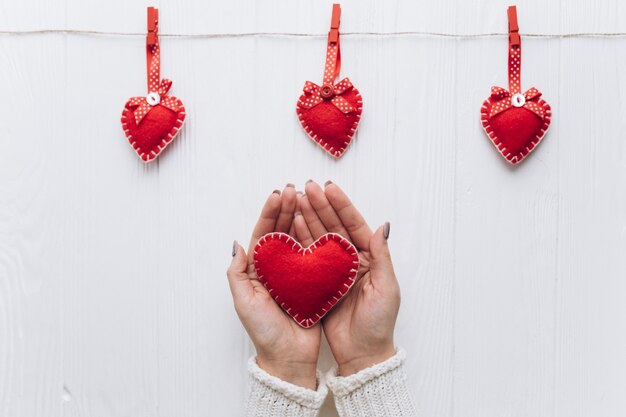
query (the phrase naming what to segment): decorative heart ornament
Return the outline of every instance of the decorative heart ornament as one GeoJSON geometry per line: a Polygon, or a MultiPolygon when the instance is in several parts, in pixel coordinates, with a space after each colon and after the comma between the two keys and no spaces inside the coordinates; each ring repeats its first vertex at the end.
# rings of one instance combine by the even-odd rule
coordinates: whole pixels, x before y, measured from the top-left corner
{"type": "Polygon", "coordinates": [[[534,87],[521,94],[521,39],[518,32],[517,15],[515,5],[508,8],[509,28],[509,90],[499,87],[492,87],[490,96],[483,104],[481,108],[481,123],[488,137],[506,160],[512,164],[516,164],[520,162],[534,150],[544,137],[550,125],[551,119],[551,109],[548,103],[541,98],[541,93],[534,87]]]}
{"type": "Polygon", "coordinates": [[[359,264],[358,252],[352,244],[338,234],[331,233],[323,235],[309,247],[304,248],[289,235],[282,233],[269,233],[260,238],[254,250],[254,264],[259,281],[264,285],[275,300],[301,327],[308,328],[314,325],[326,315],[348,292],[356,280],[359,264]]]}
{"type": "Polygon", "coordinates": [[[155,159],[173,140],[179,132],[185,120],[186,114],[182,101],[173,96],[167,94],[173,82],[168,79],[160,79],[160,51],[157,34],[158,28],[158,10],[152,7],[148,7],[148,33],[146,43],[148,74],[148,94],[144,97],[133,97],[126,102],[121,119],[123,130],[130,144],[140,158],[145,162],[149,162],[155,159]]]}
{"type": "Polygon", "coordinates": [[[340,5],[334,3],[331,24],[331,29],[328,36],[326,63],[325,67],[323,85],[319,86],[310,81],[306,82],[297,104],[296,111],[300,122],[308,136],[321,146],[331,155],[337,158],[341,157],[348,148],[357,129],[362,113],[362,99],[360,94],[347,77],[334,85],[335,78],[340,74],[341,62],[339,26],[340,22],[340,5]]]}

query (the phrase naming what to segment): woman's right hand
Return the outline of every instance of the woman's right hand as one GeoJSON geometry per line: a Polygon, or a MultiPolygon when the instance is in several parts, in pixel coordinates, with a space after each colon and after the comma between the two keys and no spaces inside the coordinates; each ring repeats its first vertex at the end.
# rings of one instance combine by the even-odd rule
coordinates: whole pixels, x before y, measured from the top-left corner
{"type": "Polygon", "coordinates": [[[319,324],[307,329],[302,328],[282,310],[256,276],[252,253],[260,237],[271,232],[293,233],[292,225],[297,202],[295,188],[289,183],[282,193],[275,191],[268,197],[252,235],[247,256],[243,248],[235,241],[233,245],[233,258],[227,274],[236,311],[242,323],[253,342],[257,352],[257,364],[268,373],[292,384],[315,390],[317,385],[316,370],[320,347],[321,329],[319,324]]]}

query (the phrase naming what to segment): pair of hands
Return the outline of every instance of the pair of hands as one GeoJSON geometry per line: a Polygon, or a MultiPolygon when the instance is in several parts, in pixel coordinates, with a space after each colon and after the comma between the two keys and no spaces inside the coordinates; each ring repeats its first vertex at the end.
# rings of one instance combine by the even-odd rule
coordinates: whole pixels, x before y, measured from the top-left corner
{"type": "Polygon", "coordinates": [[[339,375],[347,376],[387,359],[395,354],[393,334],[400,303],[400,290],[395,275],[387,243],[389,223],[378,228],[374,233],[340,187],[328,181],[324,189],[310,179],[305,186],[305,194],[297,193],[293,184],[288,184],[282,192],[276,190],[268,197],[252,235],[248,255],[236,241],[233,246],[233,259],[227,274],[237,314],[256,347],[258,365],[272,375],[293,384],[312,389],[317,385],[316,372],[320,346],[322,327],[339,368],[339,375]],[[260,237],[271,232],[288,233],[306,248],[327,232],[338,233],[353,243],[359,252],[360,264],[357,281],[348,294],[322,319],[322,323],[307,329],[301,327],[281,309],[257,278],[252,255],[253,249],[260,237]]]}

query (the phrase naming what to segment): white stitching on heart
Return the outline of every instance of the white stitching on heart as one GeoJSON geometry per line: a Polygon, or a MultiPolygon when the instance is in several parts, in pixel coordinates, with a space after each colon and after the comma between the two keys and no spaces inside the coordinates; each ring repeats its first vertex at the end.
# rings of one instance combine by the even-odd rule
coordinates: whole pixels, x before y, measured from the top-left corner
{"type": "Polygon", "coordinates": [[[186,113],[182,101],[176,97],[177,103],[179,106],[178,117],[174,125],[166,137],[161,138],[161,142],[156,145],[158,152],[154,152],[154,148],[149,152],[147,159],[143,159],[144,153],[139,151],[135,141],[131,141],[132,137],[127,122],[126,112],[132,112],[129,107],[130,99],[126,104],[123,111],[121,120],[124,132],[131,146],[143,162],[146,163],[150,162],[158,156],[173,140],[177,135],[183,125],[186,118],[186,113]]]}
{"type": "MultiPolygon", "coordinates": [[[[327,143],[326,139],[319,138],[307,124],[303,118],[302,109],[296,104],[296,112],[301,125],[304,129],[308,136],[310,138],[329,153],[332,157],[338,158],[343,155],[351,143],[352,139],[356,133],[360,120],[362,112],[362,98],[359,91],[353,85],[352,89],[356,92],[357,101],[356,114],[356,118],[350,130],[351,134],[346,135],[346,140],[343,147],[337,150],[336,150],[327,143]]],[[[306,96],[302,94],[299,99],[299,103],[306,96]]]]}
{"type": "MultiPolygon", "coordinates": [[[[352,262],[357,266],[357,269],[352,269],[343,284],[347,289],[343,292],[338,289],[339,298],[333,295],[333,300],[327,300],[326,302],[329,310],[348,292],[355,282],[358,274],[358,252],[352,243],[347,240],[340,235],[335,233],[328,233],[306,248],[302,248],[299,242],[295,241],[292,237],[284,233],[274,232],[265,235],[261,237],[255,246],[253,251],[256,255],[258,250],[269,239],[277,239],[285,241],[288,245],[292,241],[296,244],[292,245],[292,249],[297,245],[299,248],[296,253],[304,255],[308,253],[312,253],[312,248],[316,248],[332,239],[340,243],[345,249],[352,250],[351,256],[356,256],[357,260],[352,262]],[[324,242],[321,241],[325,238],[324,242]]],[[[279,300],[278,296],[273,297],[295,321],[303,327],[307,328],[313,326],[329,311],[321,307],[324,312],[321,316],[317,313],[318,318],[315,320],[309,318],[298,321],[297,314],[293,317],[289,312],[292,307],[284,305],[284,301],[279,300]]],[[[254,263],[256,272],[259,279],[264,286],[270,293],[271,291],[267,286],[267,282],[262,280],[263,275],[257,266],[257,262],[255,259],[254,263]]]]}
{"type": "Polygon", "coordinates": [[[542,118],[543,123],[539,130],[539,132],[531,142],[532,146],[533,147],[527,148],[525,153],[522,149],[518,154],[512,155],[511,154],[499,138],[495,134],[489,123],[489,109],[492,104],[489,99],[485,100],[481,109],[481,119],[483,129],[493,144],[509,163],[514,165],[520,162],[528,156],[537,146],[545,136],[549,128],[551,121],[551,106],[541,98],[537,103],[546,109],[543,119],[542,118]]]}

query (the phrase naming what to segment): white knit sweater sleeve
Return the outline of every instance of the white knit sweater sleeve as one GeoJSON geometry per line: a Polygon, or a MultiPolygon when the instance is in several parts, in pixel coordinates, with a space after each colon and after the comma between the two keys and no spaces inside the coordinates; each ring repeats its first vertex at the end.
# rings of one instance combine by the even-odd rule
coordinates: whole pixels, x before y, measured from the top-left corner
{"type": "Polygon", "coordinates": [[[336,375],[338,369],[332,368],[327,375],[327,383],[335,398],[335,404],[340,417],[363,417],[367,416],[388,417],[416,417],[416,411],[407,386],[404,368],[405,351],[399,350],[394,356],[385,361],[363,370],[353,375],[342,377],[336,375]]]}
{"type": "Polygon", "coordinates": [[[291,384],[271,375],[259,367],[254,357],[249,360],[248,367],[250,378],[250,385],[245,417],[316,417],[328,392],[326,385],[321,382],[320,374],[318,377],[318,387],[316,391],[291,384]]]}

